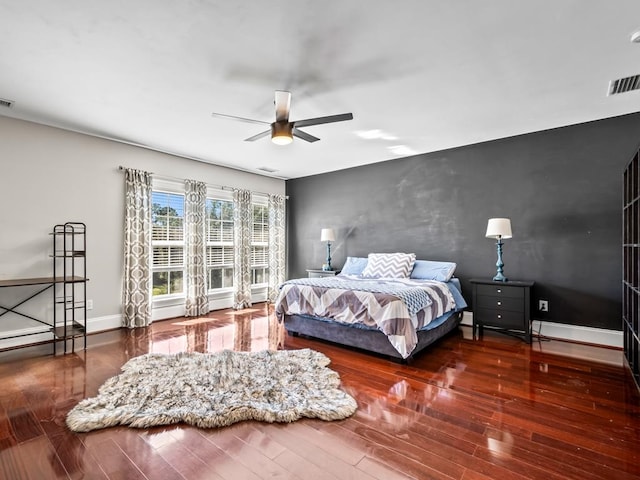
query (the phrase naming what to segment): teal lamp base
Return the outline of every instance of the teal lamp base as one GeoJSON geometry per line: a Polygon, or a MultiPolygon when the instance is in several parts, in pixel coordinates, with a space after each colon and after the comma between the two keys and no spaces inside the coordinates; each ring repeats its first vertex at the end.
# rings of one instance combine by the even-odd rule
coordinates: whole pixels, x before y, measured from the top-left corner
{"type": "Polygon", "coordinates": [[[503,282],[507,282],[508,280],[503,274],[503,270],[504,264],[502,260],[502,247],[503,243],[499,237],[496,243],[497,253],[497,263],[496,261],[497,272],[493,279],[495,281],[503,282]]]}
{"type": "Polygon", "coordinates": [[[331,264],[331,243],[327,241],[327,255],[326,264],[323,265],[323,270],[326,271],[331,271],[333,270],[331,264]]]}

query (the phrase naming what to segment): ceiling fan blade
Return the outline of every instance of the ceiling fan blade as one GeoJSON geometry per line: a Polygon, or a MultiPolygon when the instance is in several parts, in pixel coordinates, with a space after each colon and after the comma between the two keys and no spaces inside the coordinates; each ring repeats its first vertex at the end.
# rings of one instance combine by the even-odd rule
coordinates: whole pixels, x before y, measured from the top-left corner
{"type": "Polygon", "coordinates": [[[237,116],[218,113],[213,112],[211,115],[214,117],[218,117],[222,118],[229,119],[246,122],[251,123],[270,125],[270,122],[268,122],[252,119],[237,116]]]}
{"type": "Polygon", "coordinates": [[[353,114],[351,113],[342,114],[309,119],[305,119],[292,122],[295,127],[302,127],[321,124],[331,123],[345,121],[353,119],[353,114]]]}
{"type": "Polygon", "coordinates": [[[271,130],[267,130],[267,131],[262,132],[250,137],[245,139],[244,141],[254,141],[267,136],[271,134],[271,130]]]}
{"type": "Polygon", "coordinates": [[[300,130],[294,127],[292,131],[293,136],[295,136],[308,142],[314,142],[320,140],[320,138],[314,136],[300,130]]]}
{"type": "Polygon", "coordinates": [[[290,110],[291,96],[291,92],[275,90],[275,104],[276,122],[288,122],[290,110]]]}

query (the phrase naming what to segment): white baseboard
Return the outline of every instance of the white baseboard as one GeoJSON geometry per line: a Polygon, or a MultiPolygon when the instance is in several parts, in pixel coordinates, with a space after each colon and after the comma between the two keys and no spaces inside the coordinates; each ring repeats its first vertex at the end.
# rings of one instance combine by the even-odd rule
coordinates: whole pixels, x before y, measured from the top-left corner
{"type": "Polygon", "coordinates": [[[472,312],[467,311],[463,311],[463,314],[461,322],[462,325],[471,326],[473,325],[473,316],[472,312]]]}
{"type": "MultiPolygon", "coordinates": [[[[619,331],[582,326],[556,323],[537,320],[532,320],[532,329],[535,336],[539,332],[541,336],[561,340],[593,344],[623,349],[623,332],[619,331]]],[[[473,326],[473,312],[464,311],[461,325],[473,326]]]]}
{"type": "Polygon", "coordinates": [[[531,323],[534,334],[540,333],[540,335],[545,337],[570,341],[593,344],[623,349],[624,343],[623,332],[613,330],[565,324],[535,320],[531,323]]]}
{"type": "Polygon", "coordinates": [[[2,336],[12,336],[15,338],[0,338],[0,349],[6,349],[26,345],[48,341],[52,341],[52,334],[47,326],[37,327],[33,327],[16,330],[6,331],[1,333],[2,336]],[[25,335],[23,336],[14,337],[18,335],[25,335]]]}
{"type": "MultiPolygon", "coordinates": [[[[623,349],[623,333],[619,331],[534,320],[532,326],[534,334],[539,333],[545,337],[561,340],[586,343],[623,349]]],[[[0,349],[11,348],[41,342],[50,341],[52,337],[47,327],[34,327],[0,333],[0,349]],[[29,335],[12,338],[2,338],[2,336],[10,336],[30,334],[29,335]]],[[[87,319],[87,333],[93,333],[120,328],[122,324],[122,314],[91,318],[87,319]]],[[[184,306],[172,306],[153,310],[153,321],[184,316],[184,306]]],[[[227,298],[210,302],[210,309],[214,310],[231,307],[227,298]]],[[[461,325],[472,326],[473,322],[473,312],[464,311],[461,325]]],[[[255,299],[257,303],[264,300],[255,299]]]]}
{"type": "Polygon", "coordinates": [[[92,318],[87,319],[87,333],[94,333],[102,331],[116,329],[122,327],[122,315],[118,314],[119,315],[112,315],[100,317],[92,318]]]}
{"type": "MultiPolygon", "coordinates": [[[[49,327],[43,325],[21,329],[6,331],[0,333],[0,350],[38,343],[52,341],[52,334],[49,327]],[[10,336],[14,338],[1,338],[10,336]]],[[[94,333],[102,331],[120,328],[122,324],[122,315],[111,315],[109,316],[91,318],[87,319],[87,333],[94,333]]]]}
{"type": "Polygon", "coordinates": [[[185,314],[185,305],[172,305],[174,306],[159,307],[155,307],[152,309],[151,320],[152,322],[165,319],[179,317],[183,317],[185,314]]]}
{"type": "MultiPolygon", "coordinates": [[[[52,341],[52,334],[49,327],[44,325],[38,325],[21,329],[11,330],[0,332],[0,350],[18,347],[38,343],[52,341]]],[[[87,319],[87,333],[90,334],[108,330],[117,329],[122,327],[122,314],[116,314],[87,319]]],[[[156,307],[152,309],[152,321],[160,320],[179,317],[184,317],[185,313],[184,303],[180,305],[172,305],[161,307],[156,307]]],[[[227,308],[231,308],[233,304],[232,296],[227,295],[216,299],[211,299],[209,303],[209,307],[211,311],[227,308]]],[[[257,289],[252,296],[252,303],[258,303],[266,301],[266,289],[257,289]]]]}
{"type": "MultiPolygon", "coordinates": [[[[175,305],[160,307],[154,307],[152,310],[152,321],[155,321],[186,316],[184,303],[175,305]]],[[[233,307],[233,299],[232,294],[209,300],[209,310],[212,311],[224,309],[233,307]]],[[[254,304],[266,301],[266,290],[265,290],[252,293],[252,302],[254,304]]]]}

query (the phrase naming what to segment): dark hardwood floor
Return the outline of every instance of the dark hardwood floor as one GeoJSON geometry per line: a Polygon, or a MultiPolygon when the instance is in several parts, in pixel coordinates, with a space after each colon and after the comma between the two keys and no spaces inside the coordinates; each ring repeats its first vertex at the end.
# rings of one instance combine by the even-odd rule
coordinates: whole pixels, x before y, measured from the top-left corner
{"type": "Polygon", "coordinates": [[[313,348],[331,357],[331,367],[340,374],[343,388],[357,400],[359,408],[350,419],[333,422],[306,419],[290,424],[239,423],[226,428],[203,430],[181,424],[141,430],[119,427],[82,434],[71,433],[64,424],[66,413],[84,397],[94,396],[104,380],[115,375],[128,359],[145,353],[214,352],[224,349],[253,350],[267,349],[276,337],[269,332],[268,307],[262,304],[241,312],[217,311],[204,318],[165,320],[145,329],[112,331],[90,336],[88,350],[52,357],[50,345],[0,352],[0,479],[88,478],[93,479],[250,479],[283,478],[318,479],[548,479],[640,479],[640,396],[623,364],[621,351],[554,341],[536,341],[530,346],[516,338],[487,331],[481,340],[470,338],[470,327],[461,327],[406,366],[375,356],[308,339],[285,337],[284,349],[313,348]]]}

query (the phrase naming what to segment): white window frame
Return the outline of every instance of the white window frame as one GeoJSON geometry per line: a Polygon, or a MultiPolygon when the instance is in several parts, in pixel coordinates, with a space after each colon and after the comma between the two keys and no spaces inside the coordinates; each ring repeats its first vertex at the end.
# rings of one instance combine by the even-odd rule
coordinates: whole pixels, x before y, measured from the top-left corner
{"type": "MultiPolygon", "coordinates": [[[[228,191],[211,188],[207,188],[207,200],[216,200],[230,202],[233,204],[233,194],[228,191]]],[[[208,263],[206,267],[207,271],[207,278],[206,278],[209,297],[218,297],[227,295],[233,292],[233,287],[211,288],[209,284],[210,274],[210,268],[208,263]]],[[[232,251],[232,256],[230,264],[228,266],[233,270],[233,247],[234,244],[232,236],[231,242],[227,242],[223,241],[219,242],[210,242],[208,239],[208,224],[207,226],[207,238],[206,247],[214,246],[231,247],[232,251]]]]}
{"type": "MultiPolygon", "coordinates": [[[[185,194],[184,187],[180,188],[172,182],[168,182],[153,180],[152,192],[172,194],[173,195],[179,195],[183,197],[183,229],[182,242],[167,240],[151,240],[152,259],[151,266],[151,289],[153,289],[153,274],[158,271],[181,271],[183,278],[183,287],[186,279],[186,251],[184,213],[184,198],[185,194]],[[162,247],[164,246],[169,247],[174,246],[183,248],[183,263],[181,267],[158,268],[153,266],[153,248],[157,246],[162,247]]],[[[173,303],[177,300],[181,301],[186,297],[186,293],[183,288],[182,292],[178,293],[173,293],[158,295],[151,295],[152,303],[155,307],[156,304],[160,305],[164,303],[173,303]]]]}
{"type": "Polygon", "coordinates": [[[268,206],[268,196],[253,193],[252,198],[252,219],[251,262],[252,289],[266,289],[268,285],[268,258],[269,238],[268,229],[269,231],[268,206]],[[264,238],[264,230],[263,233],[263,241],[254,241],[253,234],[255,227],[253,211],[255,205],[257,205],[265,208],[266,219],[264,225],[266,225],[266,238],[264,238]],[[254,263],[254,252],[253,247],[265,247],[265,254],[264,263],[254,263]],[[265,272],[264,279],[266,281],[259,283],[253,283],[256,268],[264,268],[265,272]]]}

